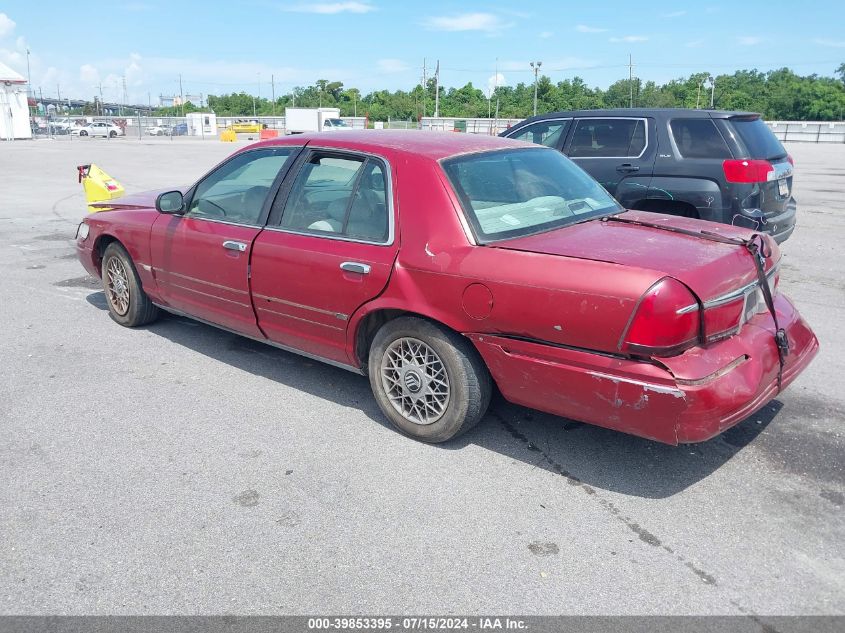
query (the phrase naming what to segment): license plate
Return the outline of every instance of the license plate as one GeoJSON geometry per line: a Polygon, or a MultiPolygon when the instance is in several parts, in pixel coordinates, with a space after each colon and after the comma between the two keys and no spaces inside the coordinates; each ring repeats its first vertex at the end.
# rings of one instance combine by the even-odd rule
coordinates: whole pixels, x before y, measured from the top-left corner
{"type": "Polygon", "coordinates": [[[786,179],[778,179],[778,189],[780,197],[786,197],[789,193],[789,187],[786,179]]]}

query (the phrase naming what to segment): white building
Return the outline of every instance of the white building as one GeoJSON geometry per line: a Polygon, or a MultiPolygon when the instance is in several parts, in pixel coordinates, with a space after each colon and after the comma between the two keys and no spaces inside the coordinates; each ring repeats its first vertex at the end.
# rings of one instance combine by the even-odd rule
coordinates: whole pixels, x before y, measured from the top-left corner
{"type": "Polygon", "coordinates": [[[27,96],[26,80],[19,74],[4,64],[0,62],[0,139],[4,140],[23,139],[28,139],[32,137],[27,96]]]}

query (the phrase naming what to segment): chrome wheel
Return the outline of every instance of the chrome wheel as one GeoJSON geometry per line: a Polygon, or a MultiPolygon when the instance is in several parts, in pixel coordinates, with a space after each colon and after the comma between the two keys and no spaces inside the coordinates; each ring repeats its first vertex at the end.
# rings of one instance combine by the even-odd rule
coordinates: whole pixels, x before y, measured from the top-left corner
{"type": "Polygon", "coordinates": [[[386,349],[381,359],[381,379],[384,390],[393,408],[408,420],[416,424],[425,425],[432,424],[441,418],[447,409],[450,399],[450,389],[449,378],[442,360],[431,347],[419,339],[407,337],[394,340],[386,349]]]}
{"type": "Polygon", "coordinates": [[[128,312],[130,304],[130,293],[128,276],[124,265],[118,257],[111,257],[108,262],[106,272],[106,283],[107,297],[110,305],[114,311],[120,316],[124,316],[128,312]]]}

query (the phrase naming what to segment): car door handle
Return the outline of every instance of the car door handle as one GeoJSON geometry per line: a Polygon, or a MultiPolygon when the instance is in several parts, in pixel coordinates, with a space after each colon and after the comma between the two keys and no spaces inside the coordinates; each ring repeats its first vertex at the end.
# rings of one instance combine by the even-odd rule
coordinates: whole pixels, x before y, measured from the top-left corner
{"type": "Polygon", "coordinates": [[[340,264],[340,269],[344,271],[362,274],[368,274],[372,268],[369,265],[357,262],[346,261],[340,264]]]}
{"type": "Polygon", "coordinates": [[[629,163],[625,163],[627,164],[622,164],[616,167],[616,171],[623,173],[631,173],[639,171],[639,167],[629,163]]]}
{"type": "Polygon", "coordinates": [[[222,244],[225,249],[242,252],[246,252],[247,244],[242,242],[231,240],[227,240],[222,244]]]}

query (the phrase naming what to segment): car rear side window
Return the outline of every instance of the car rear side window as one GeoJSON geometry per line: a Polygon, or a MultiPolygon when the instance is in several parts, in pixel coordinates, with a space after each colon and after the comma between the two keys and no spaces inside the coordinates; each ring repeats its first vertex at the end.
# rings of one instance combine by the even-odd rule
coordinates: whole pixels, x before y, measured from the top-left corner
{"type": "Polygon", "coordinates": [[[675,119],[670,122],[672,134],[681,156],[685,158],[730,158],[732,155],[725,141],[712,120],[708,119],[675,119]]]}
{"type": "Polygon", "coordinates": [[[562,139],[565,135],[570,122],[567,120],[549,120],[537,122],[522,128],[508,137],[518,140],[520,140],[555,148],[559,146],[562,139]]]}
{"type": "Polygon", "coordinates": [[[354,240],[383,243],[389,239],[389,209],[385,170],[380,161],[364,156],[341,156],[331,153],[315,152],[303,166],[296,178],[282,214],[281,227],[292,231],[347,238],[354,240]]]}
{"type": "Polygon", "coordinates": [[[577,121],[572,140],[569,148],[568,155],[574,158],[607,157],[636,157],[641,155],[646,145],[646,136],[645,121],[641,119],[624,119],[602,118],[600,119],[581,119],[577,121]]]}
{"type": "Polygon", "coordinates": [[[732,118],[730,121],[749,153],[750,158],[770,160],[787,157],[787,152],[769,127],[761,118],[732,118]]]}

